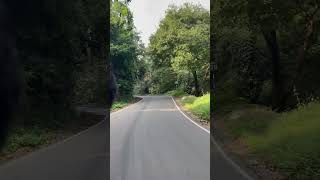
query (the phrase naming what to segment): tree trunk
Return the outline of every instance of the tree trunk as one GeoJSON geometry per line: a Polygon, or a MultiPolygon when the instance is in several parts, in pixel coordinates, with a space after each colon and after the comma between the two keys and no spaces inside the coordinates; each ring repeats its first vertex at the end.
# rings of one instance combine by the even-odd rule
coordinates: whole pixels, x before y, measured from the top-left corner
{"type": "Polygon", "coordinates": [[[274,30],[270,30],[272,31],[263,31],[263,35],[266,42],[266,44],[271,54],[272,62],[272,109],[275,110],[284,106],[285,105],[281,103],[281,98],[283,94],[283,86],[282,79],[280,73],[280,53],[278,44],[277,39],[276,31],[274,30]]]}
{"type": "Polygon", "coordinates": [[[196,97],[200,96],[200,92],[198,80],[197,73],[196,71],[193,71],[194,82],[195,90],[195,96],[198,96],[196,97]]]}
{"type": "Polygon", "coordinates": [[[307,20],[307,22],[305,32],[305,33],[302,46],[299,48],[298,53],[297,60],[296,71],[294,76],[287,89],[287,92],[282,97],[281,102],[284,104],[286,104],[290,96],[291,95],[292,95],[294,88],[295,85],[299,79],[303,70],[305,63],[305,59],[308,48],[309,50],[312,35],[313,35],[315,28],[314,30],[314,25],[315,21],[313,16],[307,20]]]}

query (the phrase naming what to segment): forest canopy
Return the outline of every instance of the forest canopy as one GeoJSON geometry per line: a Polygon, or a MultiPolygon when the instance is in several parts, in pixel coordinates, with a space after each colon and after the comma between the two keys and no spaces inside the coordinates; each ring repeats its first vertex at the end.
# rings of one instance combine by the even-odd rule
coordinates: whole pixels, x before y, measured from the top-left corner
{"type": "Polygon", "coordinates": [[[157,30],[150,38],[150,43],[146,50],[146,59],[149,66],[147,69],[147,73],[143,81],[139,86],[139,90],[149,92],[155,94],[162,94],[174,90],[179,90],[198,96],[209,91],[209,78],[210,74],[209,67],[209,26],[210,20],[209,11],[198,5],[187,3],[181,6],[170,5],[166,11],[165,16],[161,21],[157,30]]]}
{"type": "Polygon", "coordinates": [[[213,1],[212,20],[212,35],[215,46],[212,47],[214,61],[217,67],[216,74],[216,87],[220,87],[221,92],[226,90],[238,96],[244,97],[252,103],[258,103],[269,105],[276,111],[284,111],[295,107],[299,104],[302,104],[316,99],[320,96],[319,75],[319,31],[317,27],[319,23],[319,2],[314,0],[300,1],[264,1],[242,0],[234,1],[230,0],[224,1],[217,0],[213,1]]]}
{"type": "Polygon", "coordinates": [[[133,91],[135,82],[144,75],[144,61],[143,57],[144,47],[136,30],[133,21],[133,17],[132,13],[128,7],[128,2],[120,1],[113,1],[111,4],[111,12],[110,23],[111,27],[110,32],[110,57],[113,70],[117,80],[118,94],[118,98],[131,98],[133,95],[133,91]]]}

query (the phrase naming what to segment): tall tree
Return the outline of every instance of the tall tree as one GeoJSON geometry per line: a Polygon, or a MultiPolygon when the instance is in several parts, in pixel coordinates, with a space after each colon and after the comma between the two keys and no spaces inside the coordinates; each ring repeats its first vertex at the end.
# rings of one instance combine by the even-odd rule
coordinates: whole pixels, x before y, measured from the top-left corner
{"type": "Polygon", "coordinates": [[[166,16],[161,22],[158,30],[150,39],[149,53],[152,58],[154,68],[163,67],[172,68],[178,75],[180,71],[187,70],[193,75],[193,79],[195,91],[195,95],[198,96],[201,94],[200,89],[200,79],[202,84],[209,81],[209,35],[209,12],[200,6],[187,3],[180,7],[172,6],[166,11],[166,16]]]}
{"type": "Polygon", "coordinates": [[[119,90],[119,96],[126,97],[132,96],[135,79],[137,71],[137,64],[139,56],[142,52],[143,46],[142,46],[138,35],[135,30],[132,13],[130,11],[127,4],[129,2],[115,1],[111,3],[111,16],[110,20],[111,28],[110,37],[111,41],[110,48],[111,53],[110,55],[115,75],[116,76],[119,90]]]}
{"type": "Polygon", "coordinates": [[[252,37],[255,47],[259,46],[256,53],[263,55],[266,49],[266,58],[270,60],[272,76],[272,106],[274,110],[282,111],[288,108],[292,107],[292,100],[294,95],[295,87],[299,84],[299,80],[304,71],[308,52],[313,43],[315,43],[316,37],[315,35],[316,31],[315,25],[319,17],[319,2],[315,0],[301,1],[266,1],[262,0],[256,1],[251,0],[227,1],[221,1],[217,0],[217,11],[216,15],[223,20],[219,22],[221,27],[216,30],[219,31],[229,29],[241,29],[252,37]],[[258,40],[264,38],[265,49],[258,40]]]}

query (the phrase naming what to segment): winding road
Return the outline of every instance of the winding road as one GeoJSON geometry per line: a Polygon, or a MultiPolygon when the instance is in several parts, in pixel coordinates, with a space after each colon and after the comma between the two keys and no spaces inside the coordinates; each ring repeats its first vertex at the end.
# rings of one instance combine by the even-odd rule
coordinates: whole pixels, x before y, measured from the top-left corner
{"type": "Polygon", "coordinates": [[[110,156],[110,170],[111,180],[210,180],[210,134],[198,127],[190,121],[178,110],[170,96],[144,96],[141,101],[118,113],[112,114],[110,127],[111,133],[110,156]]]}
{"type": "Polygon", "coordinates": [[[171,97],[167,96],[143,96],[141,101],[128,107],[111,114],[110,129],[110,178],[107,171],[108,165],[107,149],[108,136],[107,131],[107,122],[103,121],[96,125],[66,140],[38,151],[30,154],[22,158],[12,161],[0,167],[0,180],[55,180],[59,179],[74,180],[186,180],[210,180],[210,141],[211,143],[211,180],[252,180],[244,171],[225,155],[213,138],[210,139],[210,131],[198,125],[182,112],[171,97]]]}

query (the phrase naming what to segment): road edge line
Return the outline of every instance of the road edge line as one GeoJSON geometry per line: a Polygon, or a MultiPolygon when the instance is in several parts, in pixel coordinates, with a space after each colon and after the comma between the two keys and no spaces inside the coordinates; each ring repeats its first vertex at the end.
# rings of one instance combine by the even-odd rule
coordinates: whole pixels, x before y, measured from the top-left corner
{"type": "Polygon", "coordinates": [[[209,134],[210,134],[210,131],[200,125],[192,120],[192,119],[185,114],[176,103],[173,97],[171,96],[170,96],[176,107],[180,112],[182,114],[191,122],[203,130],[209,134]]]}
{"type": "Polygon", "coordinates": [[[213,136],[211,138],[213,143],[216,147],[218,151],[227,162],[234,168],[245,178],[249,180],[254,180],[254,178],[253,178],[245,171],[236,163],[229,157],[227,155],[223,150],[221,147],[216,141],[213,136]]]}
{"type": "MultiPolygon", "coordinates": [[[[215,141],[214,137],[210,135],[211,138],[210,138],[216,147],[218,151],[227,162],[234,168],[245,178],[249,180],[255,180],[250,176],[237,164],[230,158],[227,155],[222,149],[220,145],[215,141]]],[[[210,134],[211,134],[210,131],[201,126],[197,123],[195,122],[183,112],[180,108],[176,103],[173,97],[171,96],[170,96],[175,105],[180,112],[181,113],[190,121],[194,124],[199,127],[203,130],[210,134]]]]}

